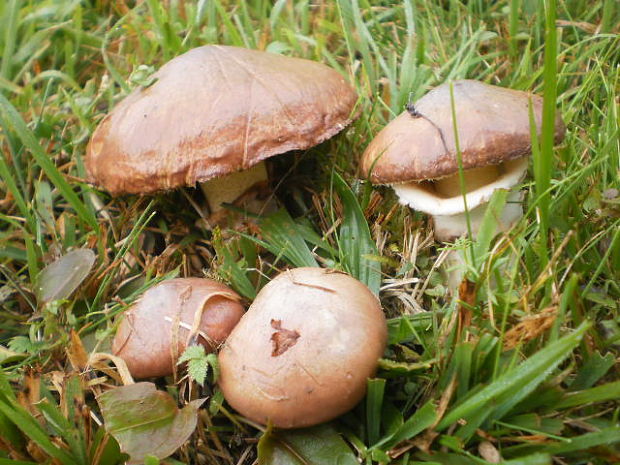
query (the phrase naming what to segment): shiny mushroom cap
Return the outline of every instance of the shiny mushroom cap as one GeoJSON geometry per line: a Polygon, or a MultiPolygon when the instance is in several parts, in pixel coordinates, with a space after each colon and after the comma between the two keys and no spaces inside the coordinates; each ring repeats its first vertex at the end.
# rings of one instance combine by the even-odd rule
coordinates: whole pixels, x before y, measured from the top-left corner
{"type": "Polygon", "coordinates": [[[223,342],[242,316],[244,312],[240,296],[225,285],[212,280],[199,278],[179,278],[165,281],[154,286],[145,292],[142,297],[125,312],[112,343],[113,353],[125,361],[133,377],[140,378],[171,375],[179,355],[185,350],[189,336],[193,335],[209,352],[213,351],[223,342]]]}
{"type": "MultiPolygon", "coordinates": [[[[458,167],[449,84],[443,84],[429,92],[416,103],[414,113],[405,111],[384,128],[368,146],[362,157],[362,175],[369,175],[373,183],[384,184],[393,184],[436,179],[458,173],[458,167]]],[[[531,151],[529,108],[530,99],[538,131],[540,131],[542,116],[542,98],[531,93],[503,88],[472,80],[462,80],[453,82],[456,122],[464,171],[502,163],[529,155],[531,151]]],[[[565,128],[559,114],[555,126],[555,137],[557,142],[563,138],[565,128]]]]}
{"type": "Polygon", "coordinates": [[[387,329],[384,315],[378,300],[365,285],[344,273],[318,268],[296,268],[280,274],[261,290],[250,308],[230,335],[219,354],[220,376],[219,382],[225,398],[236,410],[251,420],[264,424],[271,422],[275,427],[288,428],[304,427],[327,421],[351,409],[365,395],[367,378],[373,375],[386,346],[387,329]]]}
{"type": "MultiPolygon", "coordinates": [[[[456,123],[452,118],[452,102],[449,84],[444,84],[431,91],[384,128],[369,145],[362,158],[362,170],[373,182],[391,184],[399,198],[400,203],[433,216],[435,239],[442,241],[450,241],[471,231],[475,238],[484,217],[487,204],[495,191],[501,189],[510,190],[509,201],[498,216],[498,231],[506,231],[523,215],[520,195],[515,189],[526,175],[531,147],[530,116],[530,104],[538,132],[541,128],[542,112],[542,98],[530,93],[502,88],[470,80],[453,82],[456,123]],[[454,129],[455,123],[458,131],[463,170],[463,187],[459,175],[454,129]],[[466,209],[462,188],[465,194],[466,209]]],[[[555,122],[555,140],[562,140],[564,133],[564,125],[559,115],[555,122]]]]}
{"type": "Polygon", "coordinates": [[[85,161],[88,174],[93,182],[114,194],[131,193],[150,193],[205,181],[248,168],[272,156],[292,150],[307,149],[335,135],[350,123],[352,110],[357,100],[355,91],[338,72],[320,63],[237,47],[209,45],[194,49],[170,61],[154,74],[155,82],[150,86],[138,88],[128,96],[103,120],[95,131],[88,147],[85,161]]]}

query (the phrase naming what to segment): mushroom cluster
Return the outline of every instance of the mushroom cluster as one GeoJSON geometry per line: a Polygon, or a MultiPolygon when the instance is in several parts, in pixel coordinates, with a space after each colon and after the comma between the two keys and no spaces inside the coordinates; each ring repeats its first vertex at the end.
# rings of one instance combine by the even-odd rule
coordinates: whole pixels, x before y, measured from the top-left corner
{"type": "MultiPolygon", "coordinates": [[[[487,204],[495,190],[502,189],[510,190],[506,205],[498,221],[501,230],[507,230],[522,216],[521,195],[516,188],[525,176],[531,151],[530,107],[539,132],[542,119],[542,98],[531,93],[502,88],[471,80],[453,82],[453,103],[449,84],[444,84],[432,90],[385,127],[368,146],[362,157],[362,171],[373,183],[391,185],[402,203],[412,208],[432,215],[436,238],[441,241],[450,241],[467,233],[467,214],[469,215],[472,232],[475,236],[482,220],[487,204]],[[458,133],[464,178],[465,200],[461,192],[455,133],[455,127],[458,133]],[[452,103],[455,108],[456,122],[452,114],[452,103]]],[[[563,138],[564,126],[559,115],[555,123],[555,138],[557,143],[563,138]]]]}
{"type": "Polygon", "coordinates": [[[219,383],[225,398],[236,410],[255,422],[286,428],[295,428],[309,426],[330,420],[349,410],[365,396],[367,378],[373,375],[386,346],[387,328],[383,311],[377,297],[363,284],[345,273],[319,268],[296,268],[280,274],[262,289],[244,316],[231,333],[219,354],[220,369],[221,373],[219,383]]]}
{"type": "MultiPolygon", "coordinates": [[[[113,343],[113,352],[125,360],[132,375],[139,378],[172,374],[179,355],[190,342],[198,341],[213,352],[224,342],[219,355],[221,391],[230,405],[250,420],[283,428],[305,427],[327,421],[351,409],[365,394],[367,379],[374,374],[387,343],[387,326],[380,302],[365,285],[345,273],[319,268],[296,268],[278,275],[261,290],[245,315],[238,295],[221,283],[195,278],[168,280],[150,289],[124,316],[113,343]]],[[[266,180],[265,159],[287,151],[308,148],[336,134],[349,124],[357,95],[338,73],[319,63],[233,47],[205,45],[170,61],[154,75],[155,84],[135,90],[102,121],[89,144],[86,165],[90,178],[112,193],[148,193],[201,182],[213,213],[225,202],[234,202],[249,189],[266,180]]],[[[543,99],[531,94],[467,80],[437,87],[384,128],[367,148],[362,158],[362,170],[375,183],[392,185],[403,204],[433,215],[436,238],[446,242],[467,233],[467,214],[475,236],[492,193],[498,189],[511,190],[509,201],[499,219],[500,229],[507,229],[522,216],[518,186],[527,171],[530,150],[530,114],[540,131],[543,99]],[[458,172],[462,165],[464,186],[458,172]]],[[[558,116],[555,128],[556,141],[563,137],[564,125],[558,116]]]]}
{"type": "Polygon", "coordinates": [[[224,202],[232,203],[254,185],[267,182],[267,173],[263,160],[288,151],[307,149],[335,135],[350,123],[357,96],[353,89],[337,71],[317,62],[231,46],[209,45],[193,49],[169,61],[154,74],[152,84],[135,90],[121,102],[104,118],[95,131],[88,146],[85,165],[92,182],[113,194],[136,193],[146,194],[201,183],[212,212],[216,212],[224,202]]]}

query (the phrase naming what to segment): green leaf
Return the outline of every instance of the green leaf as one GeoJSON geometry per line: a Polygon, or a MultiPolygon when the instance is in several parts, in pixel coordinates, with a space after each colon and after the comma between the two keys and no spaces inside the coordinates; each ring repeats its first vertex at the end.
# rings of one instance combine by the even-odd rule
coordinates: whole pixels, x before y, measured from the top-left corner
{"type": "Polygon", "coordinates": [[[88,275],[95,261],[95,255],[90,249],[79,249],[70,252],[61,257],[43,269],[36,278],[36,284],[35,288],[38,301],[42,303],[53,302],[51,301],[66,299],[72,294],[88,275]]]}
{"type": "Polygon", "coordinates": [[[339,231],[339,240],[340,262],[347,272],[368,286],[374,294],[378,296],[381,283],[381,268],[379,262],[371,257],[379,255],[376,245],[372,239],[370,230],[356,196],[341,176],[333,171],[332,183],[342,202],[344,215],[339,231]]]}
{"type": "Polygon", "coordinates": [[[602,445],[609,445],[620,442],[620,427],[616,426],[599,431],[585,434],[580,436],[570,438],[570,441],[552,444],[545,447],[544,451],[551,453],[549,454],[558,455],[573,452],[583,452],[590,448],[602,445]]]}
{"type": "Polygon", "coordinates": [[[432,402],[429,401],[415,412],[410,418],[405,421],[403,425],[398,428],[392,435],[387,436],[378,443],[375,447],[380,447],[384,449],[387,449],[405,440],[411,439],[433,425],[437,419],[437,414],[436,409],[432,402]]]}
{"type": "Polygon", "coordinates": [[[193,345],[186,348],[182,355],[179,358],[177,364],[181,364],[187,362],[187,371],[190,378],[202,386],[205,380],[210,366],[212,367],[214,375],[214,381],[216,381],[219,374],[219,367],[217,357],[214,353],[207,354],[203,345],[193,345]]]}
{"type": "Polygon", "coordinates": [[[106,430],[118,441],[122,451],[127,453],[130,457],[130,463],[142,463],[147,455],[151,455],[160,459],[164,459],[176,451],[189,437],[195,429],[197,422],[197,412],[204,399],[196,400],[191,402],[183,408],[179,410],[173,398],[168,394],[162,391],[158,391],[153,383],[142,382],[135,384],[116,388],[106,392],[97,398],[105,423],[106,430]]]}
{"type": "Polygon", "coordinates": [[[599,352],[594,352],[586,361],[580,369],[572,383],[570,385],[570,390],[574,391],[586,389],[592,386],[610,370],[614,365],[616,361],[614,355],[610,353],[603,357],[599,352]]]}
{"type": "Polygon", "coordinates": [[[242,295],[252,301],[256,296],[256,290],[247,275],[247,271],[237,262],[230,249],[229,244],[225,244],[218,228],[213,231],[213,239],[212,243],[218,257],[221,262],[218,271],[226,281],[231,283],[233,288],[242,295]]]}
{"type": "Polygon", "coordinates": [[[53,443],[50,439],[47,433],[30,413],[23,408],[17,405],[16,402],[7,403],[4,399],[0,398],[0,413],[17,426],[29,439],[35,443],[48,455],[58,460],[64,465],[77,465],[78,463],[73,455],[53,443]]]}
{"type": "Polygon", "coordinates": [[[263,465],[359,465],[354,454],[333,427],[329,425],[320,425],[312,428],[275,432],[269,429],[261,436],[258,445],[258,462],[263,465]]]}
{"type": "Polygon", "coordinates": [[[377,378],[375,379],[367,379],[366,411],[367,421],[367,435],[369,444],[373,444],[377,442],[380,436],[381,414],[386,381],[385,379],[377,378]]]}
{"type": "Polygon", "coordinates": [[[160,463],[159,459],[156,457],[152,455],[147,455],[144,460],[144,465],[159,465],[160,463]]]}
{"type": "MultiPolygon", "coordinates": [[[[515,404],[519,399],[515,399],[515,390],[523,386],[528,389],[522,392],[529,393],[541,382],[564,360],[579,343],[591,324],[584,322],[576,330],[560,339],[551,343],[521,364],[507,371],[496,380],[483,389],[460,404],[450,409],[437,427],[438,432],[444,429],[461,419],[469,420],[471,416],[478,412],[485,411],[491,414],[494,409],[488,407],[494,405],[501,410],[505,403],[515,404]]],[[[476,420],[480,423],[485,419],[478,416],[476,420]]]]}
{"type": "Polygon", "coordinates": [[[563,408],[574,407],[582,405],[589,405],[593,403],[620,399],[620,381],[619,381],[580,391],[567,393],[559,403],[554,406],[556,408],[563,408]]]}
{"type": "Polygon", "coordinates": [[[501,462],[502,465],[552,465],[552,460],[550,455],[542,453],[536,453],[538,454],[533,454],[523,457],[511,460],[501,462]]]}
{"type": "Polygon", "coordinates": [[[7,363],[11,363],[24,358],[27,356],[25,353],[12,350],[8,349],[0,344],[0,365],[7,363]]]}

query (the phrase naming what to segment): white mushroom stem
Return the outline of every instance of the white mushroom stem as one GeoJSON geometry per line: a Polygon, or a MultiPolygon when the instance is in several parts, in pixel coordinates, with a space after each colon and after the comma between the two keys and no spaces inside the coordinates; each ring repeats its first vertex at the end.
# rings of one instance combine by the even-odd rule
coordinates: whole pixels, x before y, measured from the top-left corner
{"type": "Polygon", "coordinates": [[[246,170],[233,173],[225,176],[200,183],[201,188],[206,197],[211,213],[215,213],[223,209],[222,203],[232,203],[249,190],[253,186],[259,183],[268,181],[267,169],[263,161],[246,170]]]}
{"type": "MultiPolygon", "coordinates": [[[[511,190],[521,182],[527,170],[528,158],[523,158],[502,163],[496,166],[464,171],[467,208],[466,213],[458,173],[438,180],[397,184],[392,186],[399,197],[400,202],[412,208],[432,215],[434,222],[436,240],[449,241],[468,233],[467,216],[469,216],[473,238],[475,239],[489,201],[494,191],[501,189],[511,190]]],[[[510,193],[503,211],[498,219],[498,230],[506,230],[523,215],[520,203],[520,193],[516,190],[510,193]]]]}
{"type": "MultiPolygon", "coordinates": [[[[433,215],[435,237],[440,241],[447,242],[464,235],[468,233],[467,219],[468,215],[473,237],[475,239],[480,228],[483,219],[487,209],[488,203],[484,203],[476,207],[465,212],[453,215],[433,215]]],[[[511,190],[506,199],[506,203],[497,221],[497,233],[506,231],[520,219],[523,215],[523,211],[521,203],[522,199],[522,193],[518,190],[511,190]]]]}
{"type": "MultiPolygon", "coordinates": [[[[468,217],[471,229],[472,239],[476,238],[488,206],[488,202],[495,191],[499,189],[510,190],[504,207],[497,220],[497,232],[502,232],[507,230],[522,217],[523,212],[521,204],[522,194],[517,187],[526,174],[528,163],[528,157],[506,162],[499,165],[464,171],[464,179],[467,207],[466,211],[458,173],[436,180],[393,185],[401,203],[432,215],[434,226],[435,238],[439,241],[448,242],[468,234],[468,217]]],[[[449,253],[444,262],[447,275],[447,285],[451,294],[456,295],[466,270],[464,259],[459,251],[454,250],[449,253]]]]}

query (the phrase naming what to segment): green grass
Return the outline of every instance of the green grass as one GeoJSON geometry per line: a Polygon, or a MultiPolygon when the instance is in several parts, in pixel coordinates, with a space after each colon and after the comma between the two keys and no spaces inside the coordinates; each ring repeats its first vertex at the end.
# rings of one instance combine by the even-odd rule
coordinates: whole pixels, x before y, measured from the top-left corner
{"type": "Polygon", "coordinates": [[[162,382],[182,405],[196,395],[211,396],[199,418],[200,427],[169,463],[251,464],[259,456],[266,463],[336,463],[394,463],[487,464],[489,444],[507,464],[603,464],[619,462],[620,228],[620,124],[620,8],[615,0],[399,1],[344,0],[320,2],[282,0],[130,2],[51,0],[6,0],[0,8],[0,463],[115,464],[124,460],[115,441],[97,423],[102,417],[93,396],[105,386],[120,384],[113,371],[101,365],[85,374],[75,365],[75,330],[89,352],[109,352],[115,317],[152,284],[174,276],[210,276],[227,281],[249,302],[272,275],[289,266],[321,265],[346,270],[378,292],[389,320],[390,344],[364,402],[328,426],[300,432],[263,431],[231,413],[214,386],[174,387],[171,379],[162,382]],[[88,139],[103,116],[144,78],[144,64],[154,69],[188,49],[208,43],[237,45],[320,61],[337,69],[355,85],[360,96],[360,117],[345,133],[304,153],[289,154],[273,161],[273,169],[286,175],[275,190],[281,211],[245,231],[209,230],[204,226],[201,192],[192,188],[147,198],[113,197],[86,184],[83,158],[88,139]],[[535,145],[529,178],[524,182],[526,216],[508,233],[494,237],[490,219],[477,242],[460,241],[452,247],[474,254],[467,263],[472,295],[448,298],[442,260],[447,251],[433,241],[429,219],[399,205],[389,188],[369,186],[356,166],[360,155],[376,132],[403,110],[411,94],[415,100],[436,85],[462,77],[540,93],[544,98],[543,131],[535,145]],[[36,279],[43,268],[63,254],[78,248],[90,248],[97,256],[91,272],[69,299],[46,303],[37,300],[36,279]],[[564,142],[553,147],[553,114],[561,114],[568,128],[564,142]]]}

